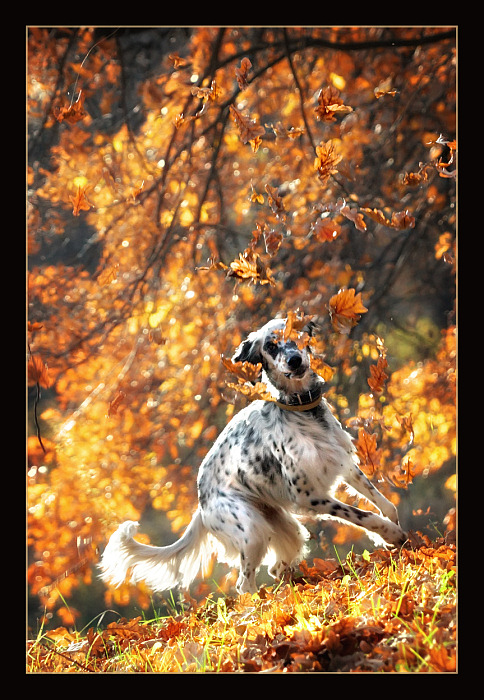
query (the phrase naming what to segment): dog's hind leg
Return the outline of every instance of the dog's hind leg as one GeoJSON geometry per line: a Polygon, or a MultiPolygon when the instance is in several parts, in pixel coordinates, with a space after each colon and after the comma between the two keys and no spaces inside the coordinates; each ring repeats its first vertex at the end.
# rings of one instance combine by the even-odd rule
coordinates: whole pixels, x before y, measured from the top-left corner
{"type": "Polygon", "coordinates": [[[226,554],[220,553],[220,560],[224,560],[233,565],[235,561],[235,556],[239,556],[239,575],[236,588],[239,593],[249,592],[253,593],[257,591],[256,574],[266,554],[272,531],[269,523],[255,503],[242,497],[237,493],[219,493],[210,503],[204,506],[203,516],[204,524],[212,534],[223,546],[226,554]]]}
{"type": "Polygon", "coordinates": [[[278,579],[282,577],[285,572],[289,571],[298,564],[305,555],[306,549],[306,542],[309,538],[310,534],[304,526],[291,514],[281,509],[271,508],[266,517],[271,526],[273,532],[269,542],[269,553],[268,572],[271,577],[278,579]]]}

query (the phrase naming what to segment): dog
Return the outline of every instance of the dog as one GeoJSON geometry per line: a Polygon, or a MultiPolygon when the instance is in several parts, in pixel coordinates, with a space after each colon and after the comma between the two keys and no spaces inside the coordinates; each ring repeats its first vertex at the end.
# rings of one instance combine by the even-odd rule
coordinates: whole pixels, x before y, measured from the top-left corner
{"type": "Polygon", "coordinates": [[[277,580],[305,557],[309,532],[300,521],[301,516],[333,519],[362,528],[371,536],[390,545],[403,545],[407,536],[400,526],[396,507],[383,496],[360,470],[352,439],[332,413],[323,395],[324,382],[311,368],[309,342],[298,342],[304,331],[310,339],[314,329],[312,321],[302,331],[286,334],[286,319],[274,319],[247,337],[236,350],[231,362],[247,362],[261,366],[262,378],[273,400],[255,400],[235,415],[220,434],[201,464],[197,480],[198,506],[187,529],[178,541],[168,546],[158,547],[140,543],[133,539],[139,524],[129,520],[120,525],[108,542],[100,563],[102,580],[117,586],[124,582],[130,570],[132,583],[143,581],[154,591],[161,592],[177,586],[186,588],[215,553],[218,559],[239,568],[236,590],[240,593],[257,591],[256,574],[261,564],[266,564],[270,575],[277,580]],[[341,482],[377,507],[379,514],[338,501],[334,495],[336,486],[341,482]]]}

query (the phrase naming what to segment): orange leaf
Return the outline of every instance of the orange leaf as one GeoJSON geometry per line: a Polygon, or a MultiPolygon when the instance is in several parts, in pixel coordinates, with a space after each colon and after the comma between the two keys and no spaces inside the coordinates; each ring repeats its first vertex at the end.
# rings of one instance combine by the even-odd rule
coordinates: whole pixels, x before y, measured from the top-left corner
{"type": "Polygon", "coordinates": [[[350,208],[347,204],[340,208],[340,213],[348,219],[352,221],[357,229],[363,232],[367,230],[367,226],[361,213],[355,208],[350,208]]]}
{"type": "Polygon", "coordinates": [[[381,452],[377,447],[377,433],[369,434],[364,428],[360,428],[358,432],[358,438],[355,444],[358,456],[362,467],[367,467],[366,471],[370,476],[375,472],[379,465],[381,452]]]}
{"type": "Polygon", "coordinates": [[[337,172],[336,165],[342,160],[342,156],[337,153],[335,146],[331,140],[325,142],[321,142],[319,146],[316,147],[316,157],[314,161],[314,167],[318,173],[318,177],[323,185],[331,175],[337,172]]]}
{"type": "Polygon", "coordinates": [[[378,359],[377,365],[370,365],[371,378],[367,379],[367,383],[374,394],[378,394],[382,393],[384,383],[388,377],[384,370],[388,366],[388,362],[384,357],[380,356],[378,359]]]}
{"type": "Polygon", "coordinates": [[[320,90],[318,97],[318,105],[315,109],[316,119],[325,122],[331,122],[335,121],[335,114],[339,114],[343,115],[353,111],[352,107],[344,105],[339,92],[335,87],[329,85],[320,90]]]}
{"type": "Polygon", "coordinates": [[[232,105],[230,105],[230,112],[238,129],[241,141],[245,144],[251,141],[253,141],[265,134],[265,128],[256,124],[255,120],[246,117],[232,105]]]}
{"type": "Polygon", "coordinates": [[[196,86],[192,87],[191,94],[203,100],[204,102],[209,100],[214,101],[222,94],[222,90],[217,87],[215,79],[211,83],[210,87],[200,87],[196,86]]]}
{"type": "Polygon", "coordinates": [[[227,383],[227,386],[246,396],[250,401],[262,399],[266,401],[275,401],[275,399],[268,390],[266,385],[262,382],[258,382],[254,385],[245,384],[239,383],[240,384],[227,383]]]}
{"type": "Polygon", "coordinates": [[[240,68],[236,68],[235,73],[238,85],[240,90],[242,90],[248,86],[248,73],[252,65],[250,61],[247,57],[244,57],[241,62],[240,68]]]}
{"type": "Polygon", "coordinates": [[[284,205],[282,198],[278,193],[278,189],[267,184],[265,186],[265,190],[268,195],[268,203],[271,208],[277,219],[285,221],[286,217],[284,205]]]}
{"type": "Polygon", "coordinates": [[[125,398],[126,396],[125,392],[119,390],[112,401],[110,402],[107,414],[107,418],[117,414],[119,407],[125,398]]]}
{"type": "Polygon", "coordinates": [[[119,263],[112,264],[113,265],[103,269],[98,276],[97,281],[100,286],[104,286],[109,284],[112,282],[117,280],[117,276],[119,265],[119,263]]]}
{"type": "Polygon", "coordinates": [[[30,386],[38,384],[47,389],[51,384],[48,374],[48,368],[38,355],[32,355],[29,360],[28,365],[28,385],[30,386]]]}
{"type": "Polygon", "coordinates": [[[415,218],[410,215],[406,209],[402,211],[393,213],[391,219],[391,226],[396,229],[401,230],[409,228],[414,228],[415,224],[415,218]]]}
{"type": "Polygon", "coordinates": [[[360,314],[367,312],[368,310],[363,304],[361,298],[361,293],[355,294],[355,290],[351,288],[346,290],[342,289],[336,295],[332,296],[329,302],[329,310],[332,323],[334,329],[341,333],[347,334],[353,326],[357,323],[360,318],[360,314]]]}
{"type": "Polygon", "coordinates": [[[330,381],[335,371],[327,364],[321,358],[314,355],[310,355],[310,365],[312,370],[321,377],[326,382],[330,381]]]}
{"type": "Polygon", "coordinates": [[[331,241],[335,240],[341,232],[341,228],[339,224],[327,218],[321,218],[311,225],[310,233],[320,242],[331,241]]]}
{"type": "Polygon", "coordinates": [[[222,354],[221,358],[222,362],[228,371],[236,375],[240,380],[252,382],[256,382],[260,375],[262,368],[262,363],[253,364],[249,362],[234,362],[228,358],[224,358],[222,354]]]}
{"type": "Polygon", "coordinates": [[[54,110],[54,115],[58,122],[66,121],[71,124],[74,124],[83,119],[87,113],[83,110],[84,95],[81,91],[76,102],[67,106],[54,110]]]}
{"type": "Polygon", "coordinates": [[[89,186],[89,185],[82,187],[79,185],[76,195],[68,196],[73,205],[73,210],[72,212],[74,216],[79,216],[81,210],[89,210],[92,205],[88,201],[86,197],[86,192],[89,186]]]}
{"type": "Polygon", "coordinates": [[[275,285],[275,281],[272,275],[271,269],[262,262],[258,254],[253,251],[250,248],[245,250],[243,254],[239,253],[239,259],[235,260],[230,263],[230,269],[227,274],[228,277],[234,277],[251,282],[259,281],[260,284],[268,284],[275,285]]]}

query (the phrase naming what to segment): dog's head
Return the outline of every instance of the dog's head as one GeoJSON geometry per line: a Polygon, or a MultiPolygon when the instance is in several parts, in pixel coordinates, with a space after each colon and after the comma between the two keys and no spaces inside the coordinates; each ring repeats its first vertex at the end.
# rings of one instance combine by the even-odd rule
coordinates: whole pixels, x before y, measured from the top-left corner
{"type": "MultiPolygon", "coordinates": [[[[246,340],[241,343],[232,358],[232,362],[249,362],[253,364],[261,363],[267,378],[272,385],[284,393],[300,393],[308,390],[315,379],[315,375],[310,366],[310,350],[307,344],[297,342],[292,338],[284,339],[284,332],[286,325],[286,319],[275,319],[270,321],[260,329],[251,333],[246,340]]],[[[310,337],[313,333],[314,325],[311,321],[302,330],[300,335],[305,331],[310,337]]]]}

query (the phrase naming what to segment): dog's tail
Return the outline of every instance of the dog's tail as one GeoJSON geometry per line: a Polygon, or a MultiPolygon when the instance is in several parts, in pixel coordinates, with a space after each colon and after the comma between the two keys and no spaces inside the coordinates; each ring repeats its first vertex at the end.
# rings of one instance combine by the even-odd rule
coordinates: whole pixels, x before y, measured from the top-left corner
{"type": "Polygon", "coordinates": [[[125,581],[129,570],[131,570],[130,580],[134,583],[144,581],[154,591],[162,592],[178,585],[184,588],[188,587],[200,569],[206,565],[211,552],[208,534],[203,522],[198,508],[181,538],[172,544],[164,547],[159,547],[142,544],[133,539],[140,525],[136,522],[126,520],[112,535],[104,551],[99,566],[102,572],[100,577],[106,582],[118,586],[125,581]]]}

